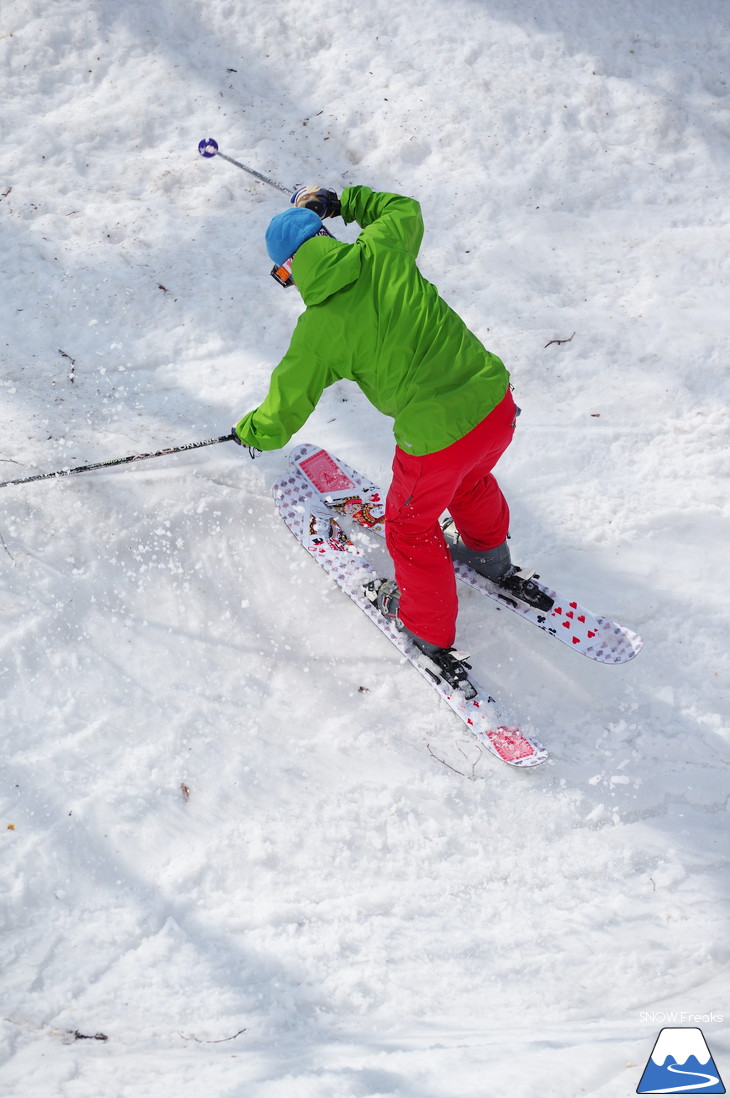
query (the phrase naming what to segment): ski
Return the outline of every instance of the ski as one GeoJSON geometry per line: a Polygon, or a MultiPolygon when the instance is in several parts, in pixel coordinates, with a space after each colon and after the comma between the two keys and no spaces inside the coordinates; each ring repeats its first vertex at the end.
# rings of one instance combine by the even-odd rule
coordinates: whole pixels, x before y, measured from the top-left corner
{"type": "Polygon", "coordinates": [[[295,468],[277,479],[273,487],[274,500],[282,518],[301,545],[312,555],[327,574],[360,608],[438,693],[482,745],[500,760],[514,767],[532,767],[547,760],[547,751],[534,739],[519,730],[487,689],[470,674],[457,688],[450,686],[437,665],[430,660],[390,621],[381,614],[367,597],[365,589],[368,584],[377,583],[381,578],[349,536],[331,510],[312,489],[311,482],[295,468]]]}
{"type": "MultiPolygon", "coordinates": [[[[634,658],[644,645],[638,634],[582,606],[576,598],[555,591],[527,575],[529,585],[545,596],[546,609],[528,605],[512,592],[505,590],[482,576],[464,562],[455,562],[455,572],[458,578],[586,657],[603,664],[622,664],[634,658]]],[[[384,537],[385,496],[377,485],[323,448],[304,443],[291,452],[290,466],[304,476],[314,494],[330,512],[339,512],[350,517],[361,526],[384,537]]]]}

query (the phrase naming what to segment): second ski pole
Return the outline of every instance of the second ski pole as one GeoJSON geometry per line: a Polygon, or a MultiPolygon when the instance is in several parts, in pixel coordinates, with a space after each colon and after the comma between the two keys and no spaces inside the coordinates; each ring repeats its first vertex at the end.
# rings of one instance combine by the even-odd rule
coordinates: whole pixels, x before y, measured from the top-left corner
{"type": "Polygon", "coordinates": [[[155,452],[129,455],[121,458],[56,471],[48,473],[38,474],[15,480],[0,482],[0,487],[23,484],[35,481],[60,478],[71,475],[108,468],[137,461],[155,458],[229,441],[235,441],[235,437],[232,433],[227,435],[159,450],[155,452]]]}
{"type": "Polygon", "coordinates": [[[217,156],[225,160],[263,182],[291,196],[295,188],[289,188],[252,168],[243,164],[224,153],[219,150],[218,144],[213,138],[205,138],[200,141],[198,145],[198,151],[200,155],[206,158],[210,158],[217,156]]]}

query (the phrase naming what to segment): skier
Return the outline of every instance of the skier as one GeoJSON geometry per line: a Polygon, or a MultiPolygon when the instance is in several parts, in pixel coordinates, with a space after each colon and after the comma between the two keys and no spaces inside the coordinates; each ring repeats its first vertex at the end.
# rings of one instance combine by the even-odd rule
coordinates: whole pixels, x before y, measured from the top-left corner
{"type": "Polygon", "coordinates": [[[424,230],[419,204],[414,199],[355,185],[338,194],[321,187],[303,187],[292,196],[293,205],[273,218],[266,232],[267,251],[274,264],[272,275],[283,286],[297,285],[306,307],[299,319],[287,353],[272,373],[268,397],[233,428],[237,441],[255,450],[279,449],[304,425],[326,387],[340,379],[352,379],[379,411],[393,418],[396,447],[385,515],[386,543],[394,564],[395,582],[383,581],[367,595],[428,656],[443,668],[467,657],[453,650],[458,603],[452,557],[465,560],[483,575],[507,586],[525,585],[511,562],[507,539],[510,509],[491,471],[513,438],[516,413],[507,371],[500,359],[488,351],[419,271],[416,261],[424,230]],[[363,229],[353,245],[336,240],[322,222],[337,215],[363,229]],[[447,509],[461,537],[447,543],[438,521],[447,509]]]}

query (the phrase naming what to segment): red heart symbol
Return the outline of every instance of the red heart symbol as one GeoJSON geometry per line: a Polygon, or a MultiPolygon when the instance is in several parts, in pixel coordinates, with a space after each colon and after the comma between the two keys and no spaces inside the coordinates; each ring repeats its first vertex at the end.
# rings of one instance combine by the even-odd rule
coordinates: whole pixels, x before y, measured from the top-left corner
{"type": "Polygon", "coordinates": [[[580,643],[580,639],[574,636],[572,639],[572,643],[575,644],[576,644],[580,643]]]}
{"type": "Polygon", "coordinates": [[[597,635],[595,631],[588,631],[587,637],[590,639],[597,635]]]}
{"type": "Polygon", "coordinates": [[[569,604],[573,609],[577,609],[577,604],[576,602],[572,602],[569,604]]]}
{"type": "Polygon", "coordinates": [[[586,619],[584,615],[580,615],[577,620],[582,623],[586,623],[586,619]]]}
{"type": "Polygon", "coordinates": [[[562,623],[563,627],[570,629],[570,622],[566,621],[563,621],[562,623]]]}

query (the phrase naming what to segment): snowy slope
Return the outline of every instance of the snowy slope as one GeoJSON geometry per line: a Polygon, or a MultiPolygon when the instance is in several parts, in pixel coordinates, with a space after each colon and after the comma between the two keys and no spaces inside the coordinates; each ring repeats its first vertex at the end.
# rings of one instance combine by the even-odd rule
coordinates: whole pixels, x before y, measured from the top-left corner
{"type": "MultiPolygon", "coordinates": [[[[2,722],[0,1094],[28,1098],[455,1098],[633,1094],[667,1011],[708,1017],[701,1024],[721,1075],[730,1076],[728,885],[728,466],[728,6],[722,1],[459,0],[312,8],[236,1],[4,0],[0,12],[2,297],[0,301],[0,471],[2,480],[221,435],[262,397],[302,304],[270,280],[262,233],[284,197],[230,165],[197,157],[201,137],[286,185],[365,183],[418,196],[427,222],[421,268],[511,371],[523,417],[500,474],[512,506],[514,555],[644,635],[645,651],[621,669],[589,664],[464,588],[458,637],[495,690],[550,746],[553,761],[534,772],[511,772],[466,740],[457,721],[299,549],[276,516],[269,492],[287,454],[248,455],[228,444],[101,473],[1,490],[0,569],[2,722]]],[[[319,441],[380,482],[389,478],[391,427],[352,386],[332,387],[297,440],[319,441]]]]}

